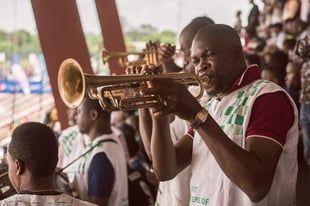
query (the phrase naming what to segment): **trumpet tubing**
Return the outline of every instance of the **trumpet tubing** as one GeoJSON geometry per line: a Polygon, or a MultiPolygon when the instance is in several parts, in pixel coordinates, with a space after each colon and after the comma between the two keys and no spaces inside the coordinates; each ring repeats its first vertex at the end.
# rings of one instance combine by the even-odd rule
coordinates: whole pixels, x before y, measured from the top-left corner
{"type": "Polygon", "coordinates": [[[115,52],[109,51],[105,49],[102,49],[102,60],[105,65],[109,60],[114,58],[118,58],[118,62],[120,65],[127,66],[133,65],[152,64],[157,65],[158,63],[157,49],[155,48],[150,48],[143,52],[115,52]],[[134,55],[138,57],[138,59],[132,62],[129,61],[127,57],[131,55],[134,55]]]}
{"type": "Polygon", "coordinates": [[[147,89],[152,88],[152,79],[158,78],[165,79],[172,79],[177,82],[187,85],[197,85],[200,89],[196,97],[198,99],[202,97],[204,88],[204,83],[209,80],[198,78],[196,75],[187,73],[170,73],[160,74],[144,75],[140,74],[108,76],[85,74],[77,61],[70,58],[63,61],[58,72],[58,87],[60,95],[64,103],[70,108],[74,108],[80,105],[86,93],[92,98],[99,101],[103,109],[114,111],[117,110],[128,110],[155,106],[163,103],[160,96],[146,94],[147,89]]]}

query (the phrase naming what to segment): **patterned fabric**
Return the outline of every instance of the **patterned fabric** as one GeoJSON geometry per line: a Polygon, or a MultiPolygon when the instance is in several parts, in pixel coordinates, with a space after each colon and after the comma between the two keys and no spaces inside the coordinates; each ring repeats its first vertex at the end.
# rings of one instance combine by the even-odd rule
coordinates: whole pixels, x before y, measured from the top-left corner
{"type": "Polygon", "coordinates": [[[306,62],[308,63],[304,63],[301,70],[301,86],[300,99],[300,103],[306,104],[310,104],[310,62],[306,62]]]}
{"type": "MultiPolygon", "coordinates": [[[[245,117],[245,115],[247,115],[249,111],[249,106],[248,104],[249,98],[253,98],[257,93],[259,91],[258,89],[261,85],[266,83],[264,80],[260,80],[260,81],[253,82],[255,83],[249,85],[245,90],[240,90],[237,95],[237,99],[233,105],[228,105],[222,112],[221,110],[219,114],[219,119],[225,119],[225,121],[221,122],[220,127],[225,131],[230,134],[240,135],[244,135],[243,125],[245,117]]],[[[213,101],[209,101],[206,106],[206,108],[209,108],[213,101]]]]}
{"type": "Polygon", "coordinates": [[[17,194],[12,196],[1,201],[0,202],[0,206],[95,206],[95,204],[90,203],[77,199],[74,198],[66,194],[54,195],[39,195],[21,194],[17,194]]]}
{"type": "Polygon", "coordinates": [[[63,137],[62,141],[61,141],[63,148],[64,154],[65,156],[69,156],[72,152],[75,139],[76,141],[76,136],[79,134],[78,131],[74,130],[72,132],[63,137]]]}
{"type": "MultiPolygon", "coordinates": [[[[76,159],[85,149],[85,143],[84,143],[87,136],[80,133],[79,130],[78,126],[73,126],[64,130],[60,136],[58,140],[59,144],[59,152],[58,156],[59,156],[58,160],[57,167],[62,169],[63,168],[76,159]]],[[[75,174],[77,172],[77,168],[78,164],[74,163],[68,167],[63,171],[68,175],[70,182],[72,182],[75,174]]]]}

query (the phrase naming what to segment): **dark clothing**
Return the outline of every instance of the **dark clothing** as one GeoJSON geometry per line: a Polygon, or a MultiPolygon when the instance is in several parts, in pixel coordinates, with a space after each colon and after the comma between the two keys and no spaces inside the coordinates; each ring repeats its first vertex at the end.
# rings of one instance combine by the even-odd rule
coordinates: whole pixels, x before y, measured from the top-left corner
{"type": "Polygon", "coordinates": [[[254,32],[256,32],[256,28],[259,24],[259,12],[260,14],[258,6],[255,4],[253,4],[253,6],[248,16],[248,21],[247,30],[254,32]]]}

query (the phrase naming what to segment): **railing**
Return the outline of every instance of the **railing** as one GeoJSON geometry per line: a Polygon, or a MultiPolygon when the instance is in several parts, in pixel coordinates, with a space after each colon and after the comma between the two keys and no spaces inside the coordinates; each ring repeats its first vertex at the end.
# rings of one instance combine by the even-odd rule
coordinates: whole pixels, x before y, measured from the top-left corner
{"type": "MultiPolygon", "coordinates": [[[[8,90],[8,87],[5,91],[3,86],[0,90],[0,141],[9,136],[13,128],[19,124],[23,122],[30,121],[43,121],[46,113],[55,105],[53,96],[50,91],[38,92],[32,92],[38,90],[34,90],[29,94],[24,94],[19,91],[15,91],[13,92],[8,90]]],[[[36,84],[32,84],[32,86],[37,88],[36,84]]],[[[12,85],[9,85],[11,91],[12,89],[12,85]]],[[[0,81],[0,87],[3,82],[0,81]]],[[[7,81],[5,85],[8,86],[7,81]]]]}

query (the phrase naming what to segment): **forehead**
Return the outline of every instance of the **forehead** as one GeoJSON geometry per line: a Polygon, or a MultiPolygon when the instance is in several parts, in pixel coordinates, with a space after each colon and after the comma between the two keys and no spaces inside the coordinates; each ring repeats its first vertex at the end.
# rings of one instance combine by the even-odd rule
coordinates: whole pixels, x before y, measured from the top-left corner
{"type": "Polygon", "coordinates": [[[219,48],[224,49],[224,45],[225,46],[222,41],[219,40],[219,38],[214,38],[213,36],[209,35],[205,34],[207,35],[199,36],[195,37],[192,44],[191,50],[193,54],[193,55],[198,52],[203,52],[207,50],[213,51],[216,50],[221,49],[219,48]]]}

